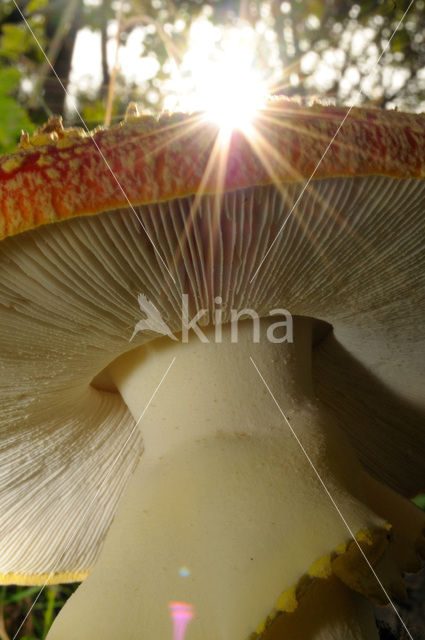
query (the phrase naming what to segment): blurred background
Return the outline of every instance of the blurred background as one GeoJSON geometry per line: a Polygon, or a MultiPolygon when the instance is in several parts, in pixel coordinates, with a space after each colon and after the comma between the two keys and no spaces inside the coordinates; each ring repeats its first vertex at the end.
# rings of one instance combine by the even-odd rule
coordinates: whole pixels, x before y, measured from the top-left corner
{"type": "Polygon", "coordinates": [[[14,148],[22,128],[31,132],[52,114],[62,114],[66,124],[82,125],[74,110],[76,105],[90,128],[121,118],[130,99],[136,101],[141,109],[157,112],[164,108],[202,109],[219,92],[233,85],[232,75],[241,82],[260,85],[271,93],[299,96],[308,101],[319,95],[337,103],[364,104],[415,111],[425,110],[425,1],[417,0],[409,5],[409,0],[367,0],[352,3],[341,0],[209,0],[40,0],[0,0],[0,152],[14,148]],[[51,63],[51,68],[37,43],[36,39],[51,63]]]}
{"type": "MultiPolygon", "coordinates": [[[[307,104],[318,97],[330,103],[356,105],[363,104],[418,112],[425,111],[425,0],[367,0],[352,3],[339,0],[209,0],[0,0],[0,153],[14,150],[23,129],[31,133],[53,114],[62,115],[66,125],[82,126],[76,108],[89,128],[120,121],[130,101],[136,101],[140,109],[155,114],[164,109],[198,110],[207,108],[219,98],[230,100],[239,92],[282,94],[295,97],[307,104]]],[[[41,593],[39,587],[0,587],[0,640],[44,640],[54,617],[77,585],[47,586],[41,593]]],[[[400,611],[409,628],[417,630],[414,640],[422,640],[425,627],[424,575],[422,581],[409,583],[413,605],[400,611]]],[[[381,640],[402,640],[404,632],[397,620],[383,609],[378,612],[381,640]]],[[[417,497],[418,506],[425,507],[425,496],[417,497]]]]}

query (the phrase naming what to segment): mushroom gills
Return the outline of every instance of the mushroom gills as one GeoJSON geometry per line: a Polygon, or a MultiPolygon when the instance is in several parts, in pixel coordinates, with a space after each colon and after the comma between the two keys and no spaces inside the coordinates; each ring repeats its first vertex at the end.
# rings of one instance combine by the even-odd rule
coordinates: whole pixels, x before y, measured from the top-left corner
{"type": "MultiPolygon", "coordinates": [[[[191,604],[194,614],[187,640],[246,640],[253,632],[260,636],[279,611],[293,612],[305,591],[306,580],[328,578],[334,572],[351,587],[379,601],[387,601],[359,548],[382,573],[382,581],[390,593],[402,593],[399,573],[387,550],[389,527],[386,520],[368,507],[379,485],[362,470],[355,455],[325,407],[315,399],[311,379],[312,319],[294,317],[294,342],[273,343],[268,338],[279,335],[277,317],[260,320],[260,342],[254,342],[252,321],[239,322],[237,342],[232,343],[230,325],[223,326],[221,342],[214,342],[214,328],[203,331],[209,342],[203,344],[195,335],[185,343],[162,338],[125,354],[110,365],[108,372],[141,429],[144,442],[144,454],[123,496],[95,568],[54,622],[49,640],[91,639],[99,634],[106,640],[122,636],[122,620],[126,620],[126,638],[173,638],[169,607],[174,601],[191,604]]],[[[415,536],[420,530],[423,520],[416,524],[415,536]]]]}

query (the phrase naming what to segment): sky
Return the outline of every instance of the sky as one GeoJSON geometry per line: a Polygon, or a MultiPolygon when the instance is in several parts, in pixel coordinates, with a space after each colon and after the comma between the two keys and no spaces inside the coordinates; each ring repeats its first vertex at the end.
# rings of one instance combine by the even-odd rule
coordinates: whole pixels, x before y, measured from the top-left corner
{"type": "MultiPolygon", "coordinates": [[[[231,96],[240,106],[247,102],[256,102],[267,93],[267,88],[276,85],[283,75],[274,32],[265,26],[263,32],[256,31],[249,27],[237,27],[219,28],[210,22],[206,14],[192,23],[188,50],[183,59],[179,73],[176,68],[172,69],[171,78],[164,84],[165,108],[193,111],[202,110],[212,107],[218,118],[223,98],[231,96]],[[266,41],[268,78],[255,60],[261,42],[263,48],[266,41]]],[[[78,33],[73,57],[69,89],[70,95],[75,95],[77,88],[85,92],[98,89],[101,79],[100,34],[85,28],[78,33]]],[[[145,28],[137,27],[130,33],[126,46],[120,45],[118,58],[121,73],[126,76],[129,82],[140,83],[154,77],[158,70],[157,60],[141,54],[145,28]]],[[[327,51],[320,60],[317,52],[309,51],[302,56],[301,70],[307,74],[314,70],[318,96],[332,86],[340,64],[341,51],[327,51]]],[[[367,92],[372,84],[379,52],[374,50],[373,31],[366,28],[355,32],[350,45],[354,54],[368,48],[368,66],[370,63],[370,77],[364,79],[361,88],[367,92]]],[[[360,80],[361,76],[357,68],[353,66],[347,69],[340,85],[347,104],[356,104],[359,100],[360,80]]],[[[116,22],[108,26],[108,37],[107,54],[109,69],[113,68],[116,46],[115,42],[116,22]]],[[[391,77],[386,78],[387,84],[395,89],[403,83],[407,70],[391,70],[391,77]]],[[[72,100],[67,99],[67,107],[72,109],[72,100]]],[[[340,39],[348,38],[349,34],[342,34],[340,39]]],[[[291,84],[292,76],[286,80],[291,84]]]]}
{"type": "MultiPolygon", "coordinates": [[[[179,71],[172,61],[171,77],[164,85],[165,102],[163,107],[170,110],[178,109],[188,111],[211,110],[214,119],[220,120],[223,116],[224,97],[227,105],[231,102],[240,115],[244,107],[259,106],[268,91],[264,77],[256,67],[255,58],[261,36],[249,27],[218,28],[205,17],[197,20],[192,24],[188,50],[184,56],[179,71]]],[[[87,92],[98,89],[101,81],[100,35],[85,28],[78,33],[73,56],[69,90],[70,96],[75,96],[77,89],[87,92]]],[[[144,33],[144,28],[135,28],[129,35],[126,46],[120,46],[118,57],[120,70],[130,82],[140,83],[154,76],[158,70],[158,64],[154,58],[140,55],[144,33]]],[[[109,26],[107,53],[108,65],[112,70],[116,51],[115,39],[116,27],[115,23],[109,26]]],[[[275,69],[275,79],[277,75],[279,61],[277,56],[270,68],[275,69]]],[[[67,107],[72,110],[72,99],[67,99],[67,107]]],[[[273,74],[269,74],[269,83],[273,78],[273,74]]]]}

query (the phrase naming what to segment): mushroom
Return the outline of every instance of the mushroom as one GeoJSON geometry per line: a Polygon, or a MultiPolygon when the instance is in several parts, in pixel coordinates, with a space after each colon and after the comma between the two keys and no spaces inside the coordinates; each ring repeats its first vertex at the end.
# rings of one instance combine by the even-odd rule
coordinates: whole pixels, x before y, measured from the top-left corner
{"type": "Polygon", "coordinates": [[[258,112],[250,128],[224,136],[200,115],[165,114],[158,120],[132,113],[122,125],[88,135],[52,120],[31,138],[23,137],[19,151],[0,159],[0,281],[2,401],[1,415],[1,536],[0,575],[1,583],[41,584],[86,579],[54,622],[48,640],[139,638],[170,638],[181,609],[189,640],[308,638],[377,639],[370,603],[403,597],[402,571],[418,569],[418,552],[424,551],[424,514],[405,498],[424,488],[423,340],[425,117],[418,115],[316,105],[306,108],[285,100],[273,100],[258,112]]]}

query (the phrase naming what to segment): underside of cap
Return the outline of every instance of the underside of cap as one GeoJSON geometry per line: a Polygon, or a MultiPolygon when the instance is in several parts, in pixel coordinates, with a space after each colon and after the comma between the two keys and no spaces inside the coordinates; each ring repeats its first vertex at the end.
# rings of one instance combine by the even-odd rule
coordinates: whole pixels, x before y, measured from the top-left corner
{"type": "Polygon", "coordinates": [[[236,131],[224,142],[217,126],[207,121],[202,114],[165,114],[157,120],[149,116],[133,117],[116,127],[97,130],[90,135],[76,129],[63,129],[59,118],[52,119],[31,138],[25,136],[17,152],[0,158],[0,239],[38,226],[85,214],[93,214],[125,206],[147,204],[198,194],[208,194],[282,182],[298,182],[311,178],[382,175],[403,178],[425,176],[425,116],[373,109],[331,107],[318,104],[306,108],[284,98],[271,100],[257,114],[248,134],[236,131]]]}
{"type": "Polygon", "coordinates": [[[191,318],[201,309],[207,309],[201,324],[214,324],[215,298],[222,298],[223,321],[228,321],[231,309],[251,308],[264,317],[276,307],[324,320],[333,326],[336,346],[317,351],[318,393],[342,419],[349,413],[349,436],[363,461],[376,476],[406,494],[425,487],[423,409],[424,360],[422,356],[424,285],[424,218],[425,186],[422,180],[372,176],[368,178],[329,178],[315,181],[302,193],[302,182],[237,190],[220,197],[183,198],[137,208],[136,214],[125,208],[45,226],[3,240],[0,247],[0,298],[4,330],[0,334],[3,398],[0,419],[0,464],[5,480],[0,486],[1,538],[3,542],[0,569],[5,582],[55,576],[85,574],[93,565],[122,488],[141,455],[141,441],[133,430],[134,423],[118,395],[90,388],[90,381],[118,355],[159,335],[151,331],[134,332],[137,323],[146,316],[139,306],[140,294],[153,304],[172,333],[181,330],[181,294],[188,294],[191,318]],[[337,395],[346,393],[359,370],[355,369],[340,380],[333,370],[348,357],[361,363],[388,402],[364,401],[362,384],[352,384],[350,402],[332,402],[335,386],[337,395]],[[252,280],[273,239],[277,238],[256,277],[252,280]],[[323,375],[330,361],[329,380],[323,375]]]}
{"type": "MultiPolygon", "coordinates": [[[[3,413],[1,424],[1,520],[0,531],[1,543],[0,584],[42,585],[83,580],[93,566],[102,540],[111,522],[118,500],[129,477],[134,470],[142,451],[142,445],[139,433],[134,431],[133,421],[118,395],[98,392],[89,387],[55,388],[55,378],[60,380],[60,374],[54,366],[55,374],[46,386],[46,373],[39,375],[37,380],[40,396],[37,400],[35,391],[27,391],[23,385],[15,400],[15,406],[7,402],[8,424],[3,413]]],[[[72,358],[69,354],[68,365],[72,366],[72,358]]]]}

